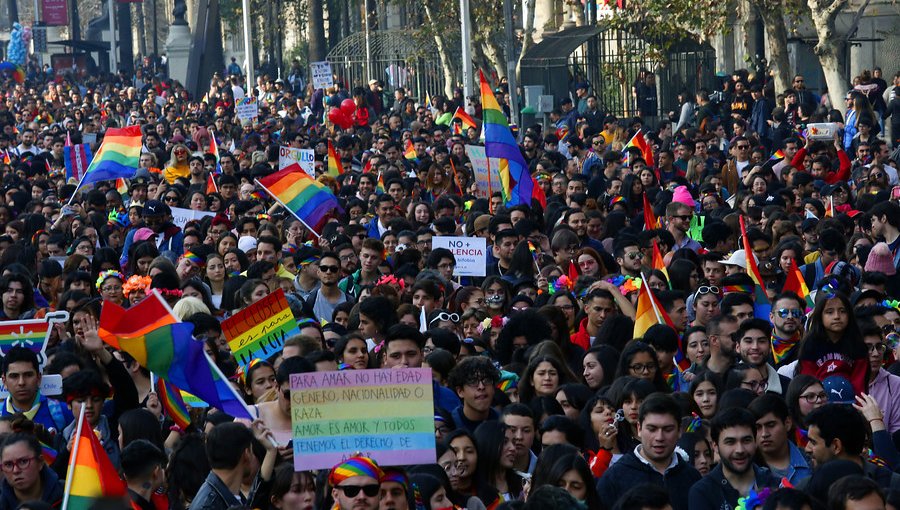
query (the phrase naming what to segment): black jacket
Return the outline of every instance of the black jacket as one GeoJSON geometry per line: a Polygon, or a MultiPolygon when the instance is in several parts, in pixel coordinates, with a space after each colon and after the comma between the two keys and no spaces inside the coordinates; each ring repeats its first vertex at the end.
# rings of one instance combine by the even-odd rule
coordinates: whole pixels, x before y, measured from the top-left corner
{"type": "MultiPolygon", "coordinates": [[[[740,495],[736,489],[732,487],[724,475],[721,462],[711,472],[692,487],[689,493],[690,510],[732,510],[737,508],[740,495]]],[[[774,489],[778,488],[780,481],[766,468],[753,465],[756,476],[756,490],[768,487],[774,489]]]]}
{"type": "Polygon", "coordinates": [[[638,484],[649,483],[663,487],[669,494],[673,510],[689,510],[688,496],[690,489],[701,477],[698,471],[686,461],[676,454],[677,463],[663,475],[640,459],[632,451],[623,457],[609,468],[598,481],[597,488],[601,501],[608,502],[615,502],[627,491],[638,484]]]}

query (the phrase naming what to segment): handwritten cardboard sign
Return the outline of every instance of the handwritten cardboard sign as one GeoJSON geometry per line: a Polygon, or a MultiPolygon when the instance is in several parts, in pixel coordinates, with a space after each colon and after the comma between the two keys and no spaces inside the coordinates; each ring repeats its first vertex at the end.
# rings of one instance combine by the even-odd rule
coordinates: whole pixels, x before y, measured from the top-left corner
{"type": "Polygon", "coordinates": [[[222,322],[222,328],[233,355],[240,366],[245,367],[255,358],[266,359],[282,349],[285,339],[299,332],[298,327],[282,289],[279,289],[222,322]]]}
{"type": "Polygon", "coordinates": [[[351,370],[291,374],[291,396],[292,436],[295,470],[329,469],[358,452],[375,460],[382,466],[435,463],[433,388],[431,369],[427,368],[351,370]]]}
{"type": "Polygon", "coordinates": [[[479,198],[489,198],[492,193],[501,190],[502,186],[497,169],[500,161],[495,158],[488,159],[485,152],[485,146],[466,145],[466,152],[471,162],[477,188],[474,194],[479,198]]]}
{"type": "Polygon", "coordinates": [[[256,97],[246,96],[235,101],[235,113],[238,119],[239,119],[243,122],[249,122],[258,117],[259,113],[258,101],[256,97]]]}
{"type": "Polygon", "coordinates": [[[300,149],[283,146],[279,148],[279,170],[283,170],[287,168],[291,168],[295,170],[303,170],[310,176],[315,179],[315,155],[313,149],[300,149]]]}

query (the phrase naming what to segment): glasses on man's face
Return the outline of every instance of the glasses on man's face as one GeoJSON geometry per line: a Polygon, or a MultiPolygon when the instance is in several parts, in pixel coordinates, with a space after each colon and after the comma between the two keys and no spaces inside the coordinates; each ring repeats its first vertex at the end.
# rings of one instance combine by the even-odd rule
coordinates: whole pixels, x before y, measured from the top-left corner
{"type": "Polygon", "coordinates": [[[474,388],[478,388],[479,386],[490,387],[494,381],[489,377],[483,377],[479,378],[474,378],[467,381],[464,385],[474,388]]]}
{"type": "Polygon", "coordinates": [[[319,268],[323,273],[338,273],[340,269],[338,266],[322,265],[320,263],[319,268]]]}
{"type": "Polygon", "coordinates": [[[737,144],[736,149],[741,150],[749,150],[750,146],[748,145],[738,145],[737,144]]]}
{"type": "Polygon", "coordinates": [[[376,484],[367,485],[359,486],[355,485],[337,486],[337,488],[343,492],[345,496],[352,499],[356,497],[360,492],[364,493],[366,497],[374,497],[378,495],[380,491],[380,485],[376,484]]]}
{"type": "Polygon", "coordinates": [[[628,367],[632,372],[639,373],[651,373],[656,371],[657,367],[654,363],[645,363],[643,364],[633,364],[628,367]]]}
{"type": "Polygon", "coordinates": [[[37,457],[33,456],[10,461],[5,461],[0,464],[0,468],[5,472],[12,472],[16,468],[23,470],[28,468],[31,464],[31,463],[37,459],[37,457]]]}
{"type": "Polygon", "coordinates": [[[675,215],[677,216],[673,216],[673,218],[681,219],[683,221],[688,222],[692,221],[693,215],[675,215]]]}
{"type": "Polygon", "coordinates": [[[632,260],[637,260],[643,258],[643,253],[639,251],[634,251],[624,255],[624,257],[629,259],[632,260]]]}
{"type": "Polygon", "coordinates": [[[804,315],[802,310],[798,309],[788,309],[782,308],[777,310],[778,316],[783,319],[785,318],[792,317],[798,319],[804,315]]]}
{"type": "Polygon", "coordinates": [[[801,394],[800,398],[807,402],[808,404],[823,403],[827,401],[827,394],[823,391],[821,392],[812,392],[801,394]]]}

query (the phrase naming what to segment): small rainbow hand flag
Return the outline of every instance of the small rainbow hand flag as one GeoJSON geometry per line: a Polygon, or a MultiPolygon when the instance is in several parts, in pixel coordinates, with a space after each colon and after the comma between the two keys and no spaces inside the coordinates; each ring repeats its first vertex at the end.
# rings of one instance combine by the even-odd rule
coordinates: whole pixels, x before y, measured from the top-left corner
{"type": "Polygon", "coordinates": [[[181,391],[173,385],[160,378],[157,378],[156,385],[156,389],[159,400],[169,418],[173,420],[178,427],[185,431],[191,423],[191,418],[186,404],[181,395],[181,391]]]}
{"type": "Polygon", "coordinates": [[[404,156],[406,160],[413,161],[418,161],[418,157],[415,149],[410,139],[406,141],[404,156]]]}
{"type": "Polygon", "coordinates": [[[336,178],[345,172],[340,159],[331,141],[329,139],[328,144],[327,171],[327,174],[336,178]]]}
{"type": "Polygon", "coordinates": [[[126,484],[122,481],[99,440],[82,412],[78,419],[77,430],[73,443],[71,460],[69,464],[67,475],[67,489],[64,494],[64,500],[62,506],[68,510],[86,510],[92,507],[95,499],[102,498],[127,498],[126,484]]]}
{"type": "Polygon", "coordinates": [[[340,205],[329,187],[315,180],[304,172],[294,172],[289,168],[280,171],[265,177],[258,182],[264,189],[316,233],[320,232],[330,213],[336,209],[340,209],[340,205]]]}

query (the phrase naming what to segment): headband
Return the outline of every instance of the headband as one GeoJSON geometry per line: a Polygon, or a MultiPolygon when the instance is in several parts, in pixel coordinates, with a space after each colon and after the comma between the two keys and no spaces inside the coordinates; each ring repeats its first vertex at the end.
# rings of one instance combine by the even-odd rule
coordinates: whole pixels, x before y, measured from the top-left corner
{"type": "Polygon", "coordinates": [[[101,272],[98,277],[95,284],[97,291],[100,291],[102,285],[106,279],[113,278],[117,278],[124,283],[126,279],[122,273],[118,271],[114,270],[107,270],[101,272]]]}
{"type": "Polygon", "coordinates": [[[394,482],[403,486],[404,490],[408,490],[409,482],[408,477],[402,469],[395,467],[389,467],[385,469],[384,468],[380,483],[390,482],[394,482]]]}
{"type": "Polygon", "coordinates": [[[190,251],[185,251],[183,258],[200,267],[206,266],[206,261],[198,255],[190,251]]]}
{"type": "Polygon", "coordinates": [[[333,467],[328,476],[328,482],[332,487],[336,487],[346,479],[359,476],[367,476],[375,479],[381,482],[384,473],[374,460],[367,457],[357,456],[352,457],[341,463],[333,467]]]}

